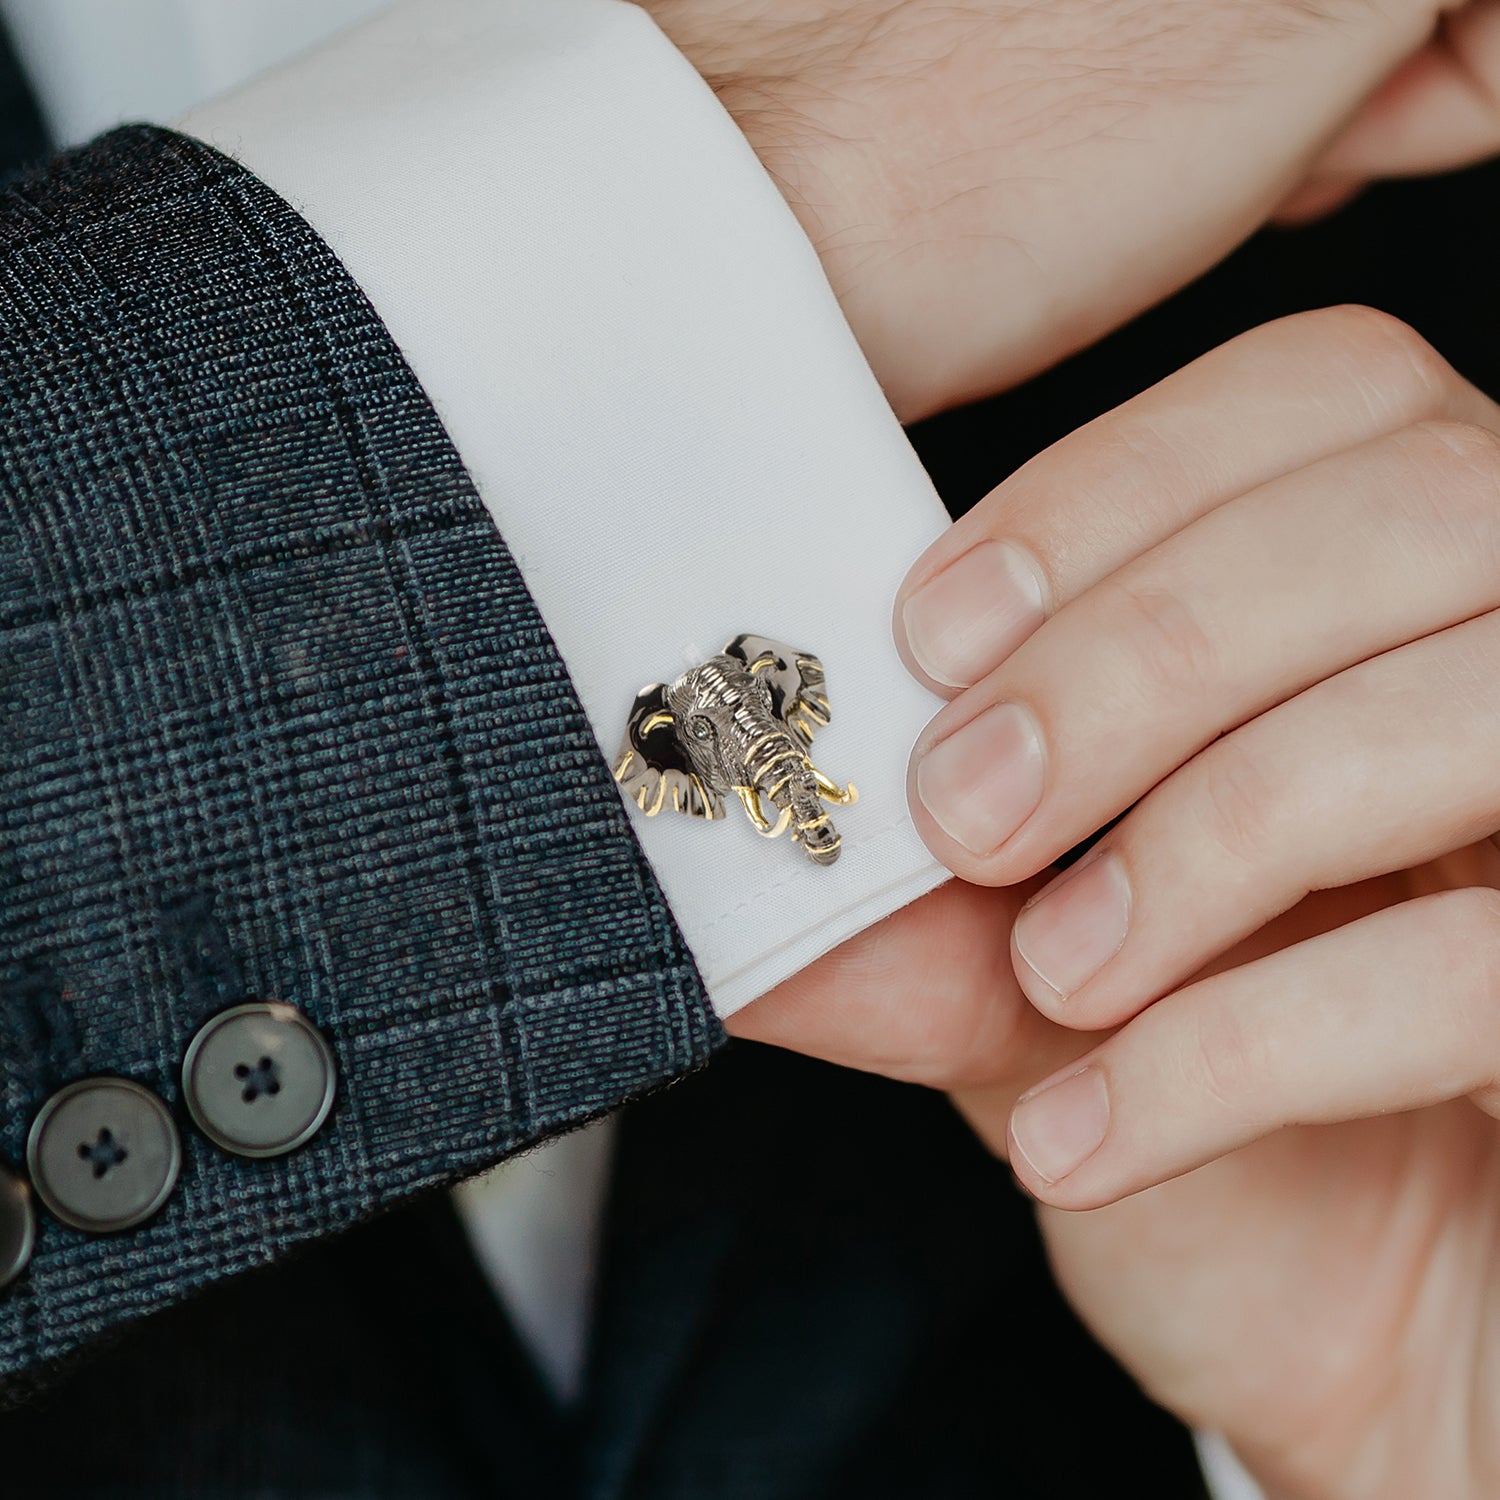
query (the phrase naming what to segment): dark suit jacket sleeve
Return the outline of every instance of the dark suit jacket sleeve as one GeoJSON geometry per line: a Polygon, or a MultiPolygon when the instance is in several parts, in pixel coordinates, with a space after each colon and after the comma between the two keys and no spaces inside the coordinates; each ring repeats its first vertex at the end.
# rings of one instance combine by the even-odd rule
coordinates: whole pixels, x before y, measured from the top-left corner
{"type": "Polygon", "coordinates": [[[257,180],[205,146],[158,129],[120,130],[12,185],[0,204],[0,1156],[16,1167],[37,1109],[70,1079],[110,1072],[141,1081],[179,1113],[186,1157],[177,1190],[156,1219],[117,1236],[88,1236],[43,1217],[30,1271],[0,1298],[0,1387],[13,1392],[93,1337],[592,1116],[701,1062],[719,1029],[542,621],[431,407],[363,295],[305,223],[257,180]],[[297,1006],[332,1042],[342,1081],[333,1118],[301,1152],[261,1163],[230,1156],[191,1131],[182,1110],[180,1064],[188,1041],[207,1016],[244,998],[276,998],[297,1006]]]}

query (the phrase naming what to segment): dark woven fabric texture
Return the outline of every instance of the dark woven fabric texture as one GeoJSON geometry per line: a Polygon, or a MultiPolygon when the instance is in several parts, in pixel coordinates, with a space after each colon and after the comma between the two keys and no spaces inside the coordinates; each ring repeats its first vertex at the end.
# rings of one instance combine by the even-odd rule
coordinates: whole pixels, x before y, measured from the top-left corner
{"type": "Polygon", "coordinates": [[[19,1162],[30,1121],[53,1089],[87,1073],[122,1073],[161,1093],[183,1120],[185,1170],[166,1211],[138,1231],[93,1239],[44,1220],[32,1269],[0,1302],[0,1388],[13,1395],[44,1367],[93,1337],[576,1122],[699,1064],[719,1041],[719,1030],[541,618],[429,404],[368,302],[315,234],[262,184],[208,147],[142,126],[118,131],[12,184],[0,205],[0,1157],[19,1162]],[[181,1106],[178,1065],[194,1029],[213,1011],[242,998],[276,998],[300,1007],[333,1041],[343,1082],[333,1120],[303,1152],[269,1163],[234,1159],[192,1134],[181,1106]]]}
{"type": "Polygon", "coordinates": [[[0,1490],[7,1500],[1119,1500],[1207,1500],[1187,1431],[1152,1405],[1074,1319],[1050,1279],[1032,1207],[940,1094],[746,1044],[730,1044],[704,1070],[621,1111],[600,1249],[589,1364],[580,1401],[556,1407],[476,1262],[445,1194],[320,1244],[266,1275],[237,1278],[139,1328],[38,1399],[0,1417],[0,1490]]]}

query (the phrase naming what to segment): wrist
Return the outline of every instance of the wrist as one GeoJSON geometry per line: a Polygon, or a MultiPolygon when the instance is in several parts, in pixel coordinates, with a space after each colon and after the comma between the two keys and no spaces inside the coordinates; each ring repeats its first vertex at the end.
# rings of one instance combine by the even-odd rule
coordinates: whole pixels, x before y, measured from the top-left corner
{"type": "Polygon", "coordinates": [[[714,89],[787,202],[819,258],[840,307],[884,391],[903,423],[944,405],[942,371],[932,368],[931,345],[902,336],[919,290],[909,248],[900,244],[896,192],[872,154],[839,138],[822,112],[797,99],[796,81],[728,78],[717,81],[714,89]]]}
{"type": "Polygon", "coordinates": [[[847,86],[855,67],[847,45],[825,27],[819,37],[789,36],[785,25],[723,10],[708,11],[689,0],[647,0],[653,18],[714,91],[748,141],[812,243],[841,308],[889,401],[902,421],[910,421],[971,394],[955,359],[963,344],[949,328],[940,265],[945,247],[918,211],[915,197],[878,144],[861,91],[847,86]]]}
{"type": "Polygon", "coordinates": [[[1003,389],[1097,339],[1208,268],[1274,213],[1371,88],[1426,37],[1425,7],[1371,7],[1346,21],[1331,15],[1304,26],[1265,20],[1292,5],[1203,5],[1220,23],[1184,28],[1157,6],[1094,4],[944,6],[937,0],[870,6],[815,0],[790,8],[757,0],[643,0],[658,25],[716,92],[802,223],[868,361],[902,420],[1003,389]],[[1193,83],[1222,78],[1233,88],[1193,83]]]}

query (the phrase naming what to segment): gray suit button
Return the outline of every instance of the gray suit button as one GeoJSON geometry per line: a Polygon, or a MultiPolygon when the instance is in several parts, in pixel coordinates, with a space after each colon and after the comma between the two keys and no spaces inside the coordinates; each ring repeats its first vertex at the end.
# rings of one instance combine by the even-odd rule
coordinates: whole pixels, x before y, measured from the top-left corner
{"type": "Polygon", "coordinates": [[[35,1190],[46,1208],[63,1223],[87,1232],[106,1233],[133,1228],[150,1218],[163,1206],[176,1183],[181,1165],[181,1141],[169,1109],[157,1095],[132,1080],[107,1076],[82,1079],[63,1088],[48,1100],[32,1126],[27,1147],[28,1166],[35,1190]]]}
{"type": "Polygon", "coordinates": [[[185,1099],[194,1121],[208,1138],[227,1151],[247,1158],[276,1157],[302,1146],[323,1126],[333,1105],[338,1073],[331,1049],[321,1033],[293,1007],[276,1002],[253,1002],[232,1007],[210,1020],[191,1041],[183,1065],[185,1099]]]}
{"type": "Polygon", "coordinates": [[[23,1178],[6,1168],[0,1166],[0,1289],[4,1288],[22,1274],[31,1258],[35,1235],[35,1221],[30,1188],[23,1178]]]}

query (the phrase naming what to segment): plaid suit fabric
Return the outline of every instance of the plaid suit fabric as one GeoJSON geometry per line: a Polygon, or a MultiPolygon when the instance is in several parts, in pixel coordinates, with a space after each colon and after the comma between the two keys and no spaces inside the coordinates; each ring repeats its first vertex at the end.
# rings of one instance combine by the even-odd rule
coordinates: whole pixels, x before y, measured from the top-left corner
{"type": "Polygon", "coordinates": [[[159,1218],[125,1235],[92,1239],[47,1221],[29,1274],[0,1301],[0,1381],[12,1389],[92,1337],[602,1111],[703,1062],[721,1035],[537,609],[430,405],[377,316],[324,243],[264,185],[210,148],[163,130],[130,126],[12,183],[0,203],[0,1155],[19,1161],[29,1123],[50,1092],[73,1077],[108,1071],[139,1079],[181,1112],[179,1063],[192,1032],[211,1012],[240,998],[278,998],[300,1007],[333,1041],[343,1086],[333,1120],[306,1150],[275,1162],[234,1160],[185,1129],[182,1183],[159,1218]]]}

